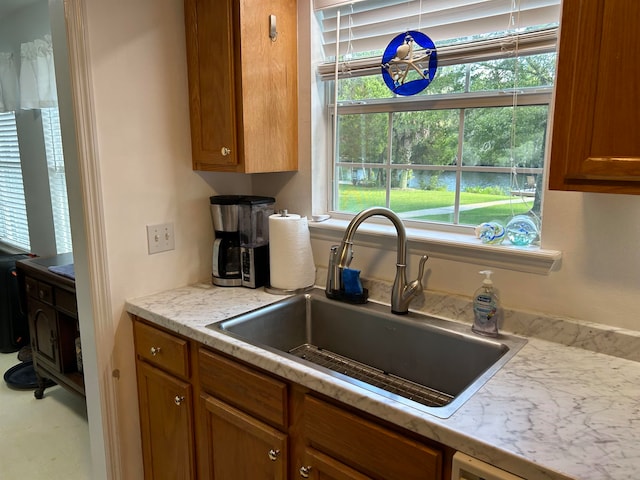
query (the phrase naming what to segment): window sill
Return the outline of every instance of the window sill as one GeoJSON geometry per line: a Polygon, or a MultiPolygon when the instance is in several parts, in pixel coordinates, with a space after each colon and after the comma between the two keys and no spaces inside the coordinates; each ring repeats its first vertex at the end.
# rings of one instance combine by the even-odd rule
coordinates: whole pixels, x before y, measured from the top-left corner
{"type": "MultiPolygon", "coordinates": [[[[512,270],[516,271],[546,275],[558,268],[562,257],[562,252],[555,250],[546,250],[536,246],[522,247],[507,245],[488,245],[469,235],[449,232],[428,231],[414,228],[407,228],[408,249],[426,253],[434,258],[444,259],[512,270]]],[[[309,221],[312,237],[326,239],[339,243],[350,221],[332,218],[322,222],[309,221]]],[[[373,242],[374,238],[382,236],[392,238],[396,236],[395,229],[389,225],[369,223],[365,222],[358,228],[357,235],[363,243],[373,242]]]]}

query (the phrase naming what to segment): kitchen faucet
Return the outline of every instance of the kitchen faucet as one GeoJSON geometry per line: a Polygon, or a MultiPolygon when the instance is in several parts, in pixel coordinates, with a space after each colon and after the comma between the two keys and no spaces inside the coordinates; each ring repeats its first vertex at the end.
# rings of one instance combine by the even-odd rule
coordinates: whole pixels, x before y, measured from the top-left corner
{"type": "Polygon", "coordinates": [[[344,287],[342,275],[344,270],[348,268],[353,257],[353,237],[357,229],[364,220],[376,215],[384,216],[392,222],[397,232],[397,253],[396,274],[392,290],[391,301],[391,312],[397,314],[406,314],[411,300],[422,291],[422,281],[425,263],[428,258],[425,254],[420,260],[418,278],[408,284],[406,276],[406,230],[400,218],[392,210],[382,207],[374,207],[363,210],[352,219],[347,228],[340,246],[336,245],[332,246],[330,255],[327,280],[325,289],[327,297],[339,299],[345,298],[344,293],[344,287]]]}

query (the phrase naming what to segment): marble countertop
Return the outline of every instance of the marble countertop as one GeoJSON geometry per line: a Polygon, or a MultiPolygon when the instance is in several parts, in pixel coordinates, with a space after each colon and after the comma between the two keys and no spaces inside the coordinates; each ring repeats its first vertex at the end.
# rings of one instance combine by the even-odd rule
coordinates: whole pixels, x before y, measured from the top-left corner
{"type": "Polygon", "coordinates": [[[246,288],[223,288],[205,284],[198,284],[127,301],[126,308],[128,312],[300,384],[530,480],[547,479],[613,479],[634,478],[640,468],[640,362],[530,337],[527,345],[449,418],[441,419],[387,399],[311,368],[227,336],[205,326],[277,301],[284,297],[246,288]]]}

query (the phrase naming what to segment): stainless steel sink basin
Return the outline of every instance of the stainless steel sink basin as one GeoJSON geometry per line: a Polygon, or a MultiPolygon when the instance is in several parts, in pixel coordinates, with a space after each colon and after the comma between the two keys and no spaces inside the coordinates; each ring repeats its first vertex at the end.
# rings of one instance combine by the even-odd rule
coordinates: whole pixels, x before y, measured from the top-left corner
{"type": "Polygon", "coordinates": [[[304,364],[376,393],[442,418],[448,417],[474,393],[526,343],[526,339],[505,335],[495,339],[489,339],[472,334],[468,325],[412,312],[402,316],[391,314],[388,307],[380,304],[351,305],[326,298],[323,290],[315,289],[308,293],[292,296],[257,310],[208,326],[251,344],[304,364]]]}

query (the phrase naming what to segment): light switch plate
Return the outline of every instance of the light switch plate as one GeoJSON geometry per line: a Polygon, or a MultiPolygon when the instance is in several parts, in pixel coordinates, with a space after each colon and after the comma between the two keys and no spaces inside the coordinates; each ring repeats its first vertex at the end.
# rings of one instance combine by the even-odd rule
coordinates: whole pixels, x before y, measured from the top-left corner
{"type": "Polygon", "coordinates": [[[174,228],[173,223],[164,223],[166,224],[148,225],[146,227],[147,231],[148,251],[149,254],[153,254],[161,252],[175,249],[174,228]]]}

